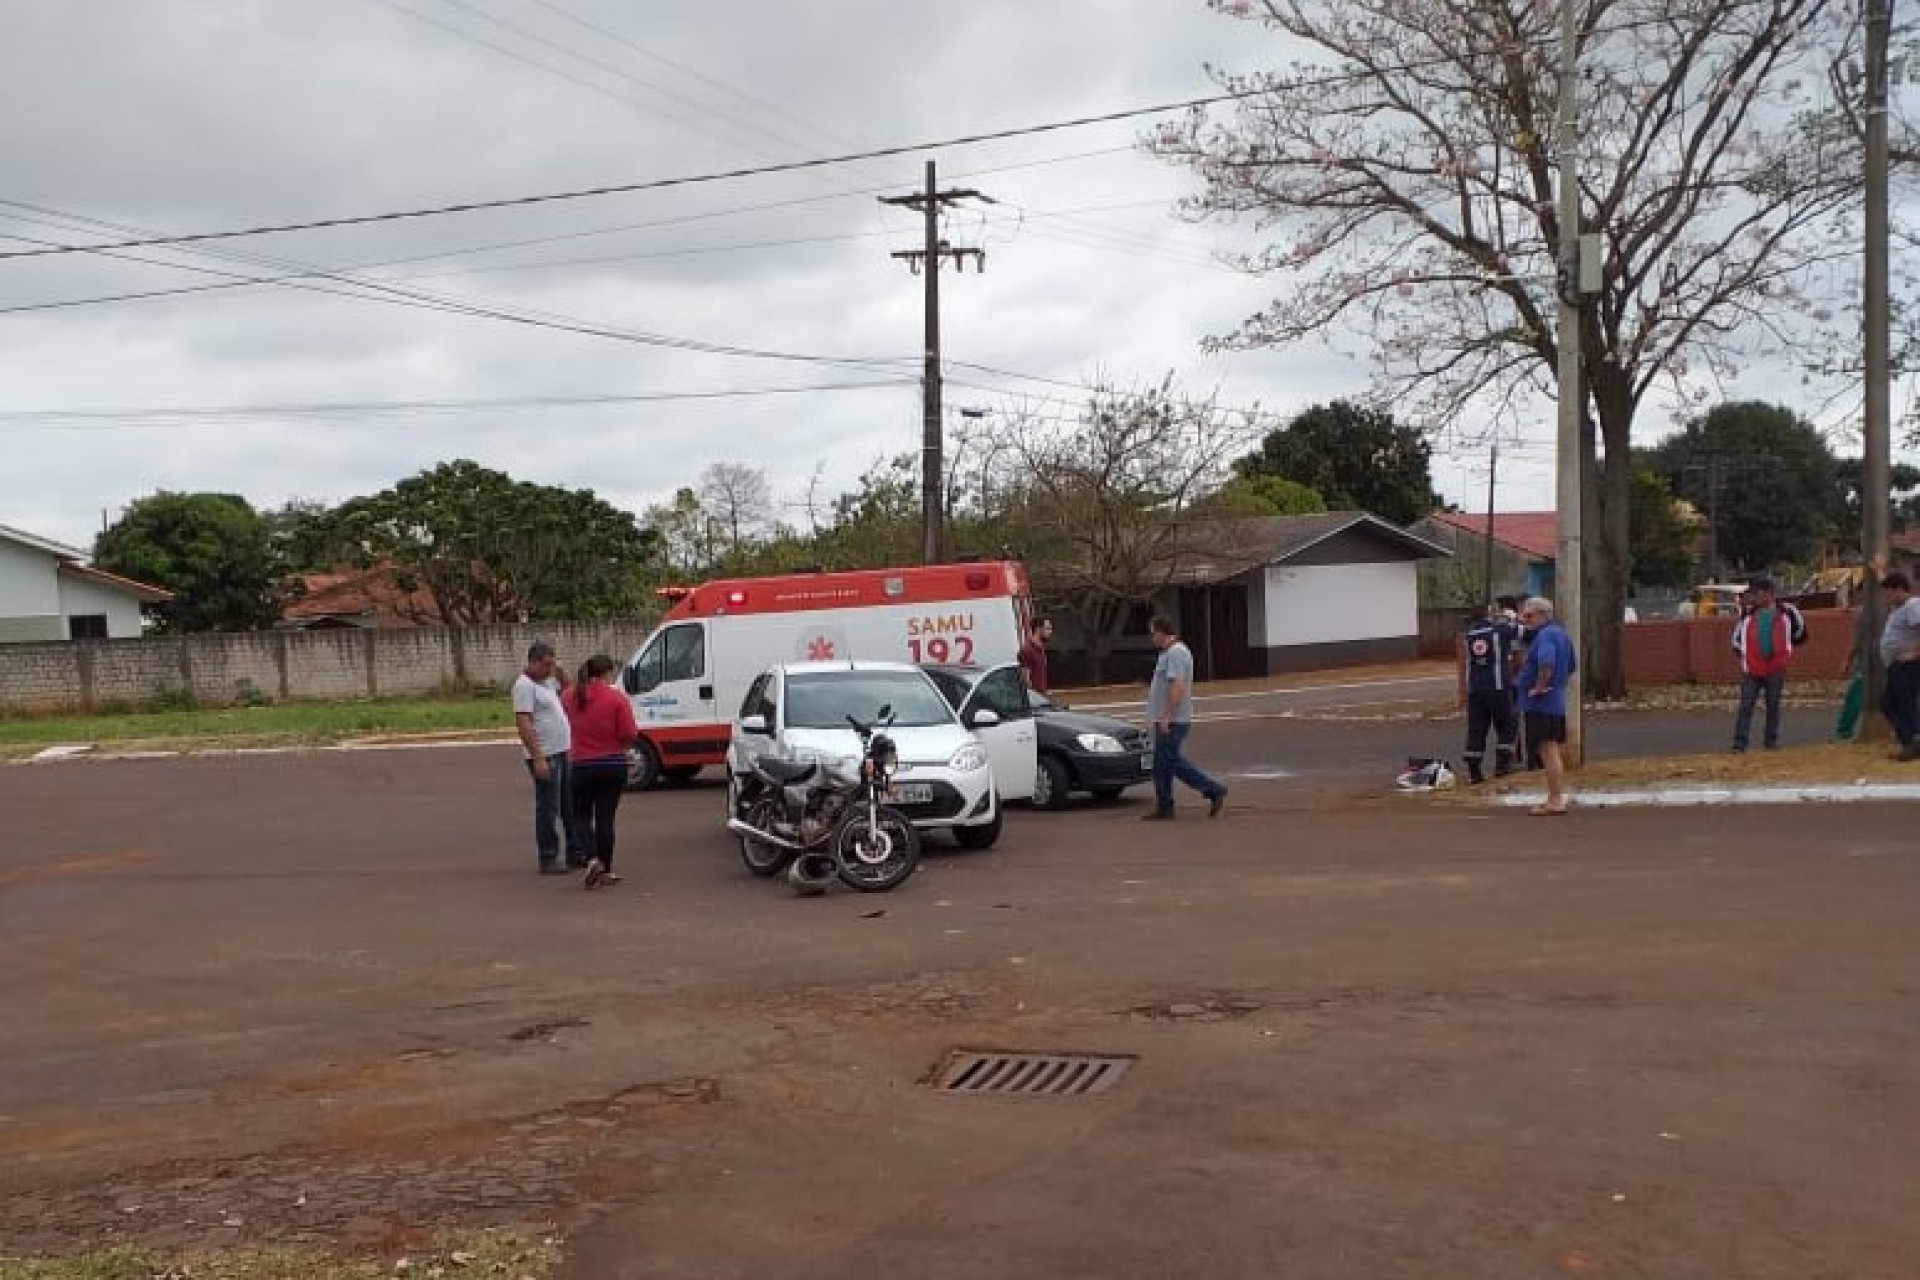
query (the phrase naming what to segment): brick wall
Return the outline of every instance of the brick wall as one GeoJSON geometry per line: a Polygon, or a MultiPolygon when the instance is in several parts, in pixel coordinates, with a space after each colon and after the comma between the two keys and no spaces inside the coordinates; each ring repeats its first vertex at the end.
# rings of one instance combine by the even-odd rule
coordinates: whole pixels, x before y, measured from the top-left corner
{"type": "MultiPolygon", "coordinates": [[[[1649,620],[1624,627],[1624,651],[1627,686],[1633,689],[1682,684],[1736,684],[1740,676],[1731,647],[1732,618],[1704,618],[1700,619],[1649,620]]],[[[1853,615],[1849,610],[1829,609],[1804,611],[1808,634],[1804,645],[1796,652],[1790,672],[1805,678],[1835,679],[1851,642],[1853,615]]]]}
{"type": "Polygon", "coordinates": [[[271,700],[328,699],[423,695],[450,687],[509,684],[523,664],[526,650],[536,638],[550,641],[570,668],[597,651],[624,662],[651,628],[650,621],[632,620],[608,623],[506,624],[453,629],[339,630],[205,634],[174,638],[14,644],[0,646],[0,711],[48,712],[96,709],[109,704],[138,705],[185,694],[201,705],[225,705],[261,697],[271,700]]]}

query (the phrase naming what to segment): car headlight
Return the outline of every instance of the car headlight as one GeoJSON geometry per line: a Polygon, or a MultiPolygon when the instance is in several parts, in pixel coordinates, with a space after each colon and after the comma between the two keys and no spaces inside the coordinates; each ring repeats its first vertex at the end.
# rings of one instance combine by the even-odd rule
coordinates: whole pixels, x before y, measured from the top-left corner
{"type": "Polygon", "coordinates": [[[1120,742],[1113,736],[1101,733],[1082,733],[1077,735],[1075,740],[1082,750],[1094,754],[1121,754],[1125,750],[1120,742]]]}
{"type": "Polygon", "coordinates": [[[986,750],[978,743],[970,743],[958,749],[950,758],[948,762],[949,767],[958,772],[973,772],[987,767],[989,762],[986,750]]]}

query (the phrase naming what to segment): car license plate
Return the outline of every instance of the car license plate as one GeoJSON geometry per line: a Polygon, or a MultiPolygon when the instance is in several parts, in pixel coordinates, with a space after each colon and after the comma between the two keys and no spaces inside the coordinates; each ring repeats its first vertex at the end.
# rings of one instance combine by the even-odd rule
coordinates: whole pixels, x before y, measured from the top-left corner
{"type": "Polygon", "coordinates": [[[1153,756],[1152,752],[1146,752],[1141,754],[1140,759],[1140,767],[1144,770],[1151,772],[1153,765],[1153,756]]]}
{"type": "Polygon", "coordinates": [[[931,802],[933,798],[932,785],[925,783],[904,783],[893,785],[889,791],[890,799],[902,804],[923,804],[931,802]]]}

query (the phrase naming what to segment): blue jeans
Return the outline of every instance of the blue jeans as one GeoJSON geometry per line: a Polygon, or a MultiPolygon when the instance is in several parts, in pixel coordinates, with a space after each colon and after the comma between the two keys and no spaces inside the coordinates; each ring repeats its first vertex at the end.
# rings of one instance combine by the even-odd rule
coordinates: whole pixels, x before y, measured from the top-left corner
{"type": "Polygon", "coordinates": [[[1756,702],[1764,694],[1766,710],[1764,733],[1764,746],[1770,750],[1779,746],[1782,692],[1784,683],[1784,672],[1762,677],[1742,672],[1740,700],[1735,726],[1733,744],[1735,751],[1745,751],[1749,744],[1751,723],[1756,702]]]}
{"type": "MultiPolygon", "coordinates": [[[[580,861],[580,848],[575,827],[571,790],[570,761],[566,752],[546,757],[548,777],[544,780],[534,776],[534,833],[539,862],[543,866],[558,864],[560,859],[563,839],[567,861],[580,861]]],[[[532,775],[532,761],[526,761],[528,772],[532,775]]]]}
{"type": "Polygon", "coordinates": [[[1191,730],[1191,723],[1175,722],[1166,729],[1153,728],[1153,780],[1156,808],[1163,811],[1173,809],[1173,782],[1177,778],[1210,799],[1225,793],[1225,787],[1196,766],[1183,755],[1183,745],[1191,730]]]}

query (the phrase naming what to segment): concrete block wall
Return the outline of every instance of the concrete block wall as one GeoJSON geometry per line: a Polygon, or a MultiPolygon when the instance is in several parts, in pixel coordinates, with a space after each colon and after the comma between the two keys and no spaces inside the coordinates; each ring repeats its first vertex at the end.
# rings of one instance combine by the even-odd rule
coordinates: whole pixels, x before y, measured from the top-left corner
{"type": "Polygon", "coordinates": [[[624,662],[652,627],[647,620],[604,623],[503,624],[467,628],[230,633],[146,639],[14,644],[0,648],[0,712],[88,711],[112,704],[141,705],[186,694],[201,705],[223,705],[252,700],[311,700],[428,695],[453,687],[507,687],[523,665],[527,648],[538,638],[552,643],[569,670],[597,651],[624,662]]]}

